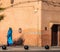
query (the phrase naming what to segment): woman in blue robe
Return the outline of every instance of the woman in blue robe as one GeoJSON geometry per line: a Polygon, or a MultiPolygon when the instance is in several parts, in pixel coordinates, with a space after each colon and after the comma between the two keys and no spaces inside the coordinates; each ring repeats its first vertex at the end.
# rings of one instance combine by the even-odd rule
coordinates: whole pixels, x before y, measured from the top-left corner
{"type": "Polygon", "coordinates": [[[7,42],[8,46],[11,45],[13,45],[12,34],[12,28],[9,28],[7,36],[7,42]]]}

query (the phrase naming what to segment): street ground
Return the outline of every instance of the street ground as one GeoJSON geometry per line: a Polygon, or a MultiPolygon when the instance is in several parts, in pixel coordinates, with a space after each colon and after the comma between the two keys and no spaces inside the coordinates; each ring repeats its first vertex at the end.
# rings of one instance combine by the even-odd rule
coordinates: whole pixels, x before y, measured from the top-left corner
{"type": "Polygon", "coordinates": [[[49,47],[51,48],[47,50],[43,47],[29,47],[28,51],[27,49],[26,51],[23,46],[11,46],[7,47],[7,50],[3,50],[1,46],[0,48],[0,52],[60,52],[60,47],[49,47]]]}

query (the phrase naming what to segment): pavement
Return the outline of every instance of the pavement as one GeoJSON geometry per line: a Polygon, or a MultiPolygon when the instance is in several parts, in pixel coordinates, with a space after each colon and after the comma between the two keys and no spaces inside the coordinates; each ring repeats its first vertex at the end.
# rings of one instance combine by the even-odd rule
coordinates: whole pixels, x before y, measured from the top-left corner
{"type": "Polygon", "coordinates": [[[50,49],[46,49],[43,47],[29,47],[28,51],[27,49],[26,51],[23,46],[9,46],[9,48],[8,46],[6,50],[1,49],[3,48],[1,46],[0,48],[0,52],[60,52],[60,47],[56,46],[57,47],[50,47],[50,49]]]}

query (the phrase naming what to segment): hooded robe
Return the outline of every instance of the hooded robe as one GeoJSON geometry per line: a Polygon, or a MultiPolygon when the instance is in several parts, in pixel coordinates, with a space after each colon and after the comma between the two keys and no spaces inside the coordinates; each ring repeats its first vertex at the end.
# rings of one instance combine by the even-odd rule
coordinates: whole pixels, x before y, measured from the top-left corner
{"type": "Polygon", "coordinates": [[[12,35],[12,28],[9,28],[7,38],[7,43],[8,45],[12,45],[13,44],[12,35]]]}

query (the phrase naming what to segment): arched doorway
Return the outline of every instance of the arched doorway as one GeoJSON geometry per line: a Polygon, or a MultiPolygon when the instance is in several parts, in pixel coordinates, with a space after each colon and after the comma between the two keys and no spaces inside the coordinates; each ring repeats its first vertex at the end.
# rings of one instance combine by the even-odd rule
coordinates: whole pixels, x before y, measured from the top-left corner
{"type": "Polygon", "coordinates": [[[58,26],[60,25],[56,24],[53,24],[51,28],[51,46],[57,46],[58,44],[58,26]]]}

